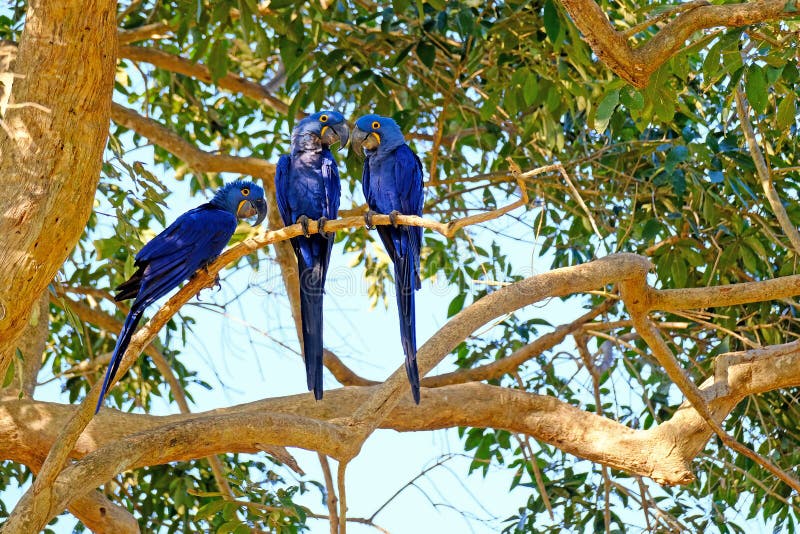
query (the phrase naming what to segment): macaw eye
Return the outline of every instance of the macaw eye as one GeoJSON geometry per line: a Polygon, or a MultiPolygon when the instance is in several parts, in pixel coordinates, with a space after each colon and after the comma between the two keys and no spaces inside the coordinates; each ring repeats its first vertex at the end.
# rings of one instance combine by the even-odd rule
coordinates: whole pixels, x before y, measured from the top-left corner
{"type": "Polygon", "coordinates": [[[328,115],[324,114],[320,116],[319,119],[320,122],[324,123],[328,121],[328,115]]]}
{"type": "Polygon", "coordinates": [[[379,129],[381,125],[380,124],[378,121],[374,121],[371,125],[372,129],[379,129]]]}
{"type": "Polygon", "coordinates": [[[246,187],[241,190],[242,195],[246,197],[247,196],[250,194],[250,189],[246,187]]]}

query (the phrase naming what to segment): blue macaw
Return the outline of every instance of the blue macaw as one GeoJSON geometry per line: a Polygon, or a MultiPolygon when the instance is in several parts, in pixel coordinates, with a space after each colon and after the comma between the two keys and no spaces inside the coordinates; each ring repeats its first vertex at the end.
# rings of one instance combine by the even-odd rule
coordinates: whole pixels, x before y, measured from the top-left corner
{"type": "Polygon", "coordinates": [[[146,308],[190,277],[199,269],[207,266],[219,255],[234,233],[237,226],[237,220],[258,216],[253,226],[259,225],[266,217],[267,207],[262,188],[248,181],[234,181],[219,189],[211,201],[184,213],[167,228],[148,242],[135,257],[136,272],[126,281],[116,288],[115,301],[135,298],[118,338],[107,370],[95,414],[100,409],[110,383],[114,377],[135,330],[146,308]]]}
{"type": "Polygon", "coordinates": [[[405,142],[402,132],[394,120],[376,115],[364,115],[357,120],[353,134],[352,145],[356,153],[365,157],[362,176],[362,186],[369,208],[365,218],[368,227],[372,226],[371,217],[376,213],[389,214],[393,226],[381,226],[377,228],[379,236],[394,264],[397,303],[399,311],[401,341],[405,356],[405,365],[414,400],[418,404],[420,400],[419,377],[416,359],[416,337],[414,292],[420,288],[420,251],[422,239],[422,227],[398,226],[395,220],[398,214],[421,216],[424,201],[422,163],[405,142]]]}
{"type": "Polygon", "coordinates": [[[340,149],[346,145],[349,138],[349,130],[342,114],[335,111],[322,111],[303,118],[293,129],[291,143],[291,154],[280,156],[276,170],[275,182],[278,207],[283,221],[286,226],[299,222],[303,226],[304,236],[292,238],[291,242],[298,260],[303,347],[308,389],[313,391],[316,400],[323,398],[323,299],[324,287],[334,236],[326,233],[323,228],[327,220],[337,218],[340,201],[341,187],[337,166],[329,147],[340,142],[340,149]],[[308,235],[309,219],[318,219],[319,234],[308,235]]]}

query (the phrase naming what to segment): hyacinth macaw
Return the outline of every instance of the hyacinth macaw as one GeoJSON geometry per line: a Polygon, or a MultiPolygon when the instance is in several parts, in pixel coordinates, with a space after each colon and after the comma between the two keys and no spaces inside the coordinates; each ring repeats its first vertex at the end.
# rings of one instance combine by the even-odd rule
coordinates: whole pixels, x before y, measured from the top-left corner
{"type": "Polygon", "coordinates": [[[356,153],[365,157],[362,176],[362,186],[369,208],[365,218],[368,227],[372,226],[371,217],[376,213],[389,214],[393,226],[379,226],[376,231],[393,262],[402,347],[405,355],[405,365],[414,400],[418,405],[420,398],[419,376],[416,359],[416,338],[414,292],[420,288],[420,252],[422,237],[422,227],[398,226],[395,219],[398,214],[421,216],[424,197],[422,167],[421,161],[405,142],[402,132],[394,120],[376,115],[364,115],[356,121],[351,144],[356,153]]]}
{"type": "Polygon", "coordinates": [[[300,222],[305,234],[291,239],[298,263],[303,344],[308,389],[313,390],[315,399],[320,400],[323,395],[323,300],[324,286],[332,248],[334,235],[325,233],[324,225],[327,220],[337,218],[340,201],[341,187],[337,166],[329,147],[338,142],[341,150],[349,140],[349,129],[342,114],[335,111],[321,111],[302,119],[293,129],[291,141],[291,154],[280,156],[276,170],[275,181],[278,208],[285,226],[300,222]],[[318,220],[319,234],[308,235],[309,219],[318,220]]]}
{"type": "Polygon", "coordinates": [[[199,269],[207,266],[219,255],[234,233],[237,226],[237,220],[257,216],[254,226],[258,225],[266,218],[267,206],[262,188],[248,181],[235,181],[220,188],[210,201],[181,215],[167,228],[148,242],[135,257],[136,272],[126,281],[116,288],[115,301],[135,298],[116,343],[105,378],[95,413],[99,411],[110,383],[114,377],[135,330],[146,308],[190,277],[199,269]]]}

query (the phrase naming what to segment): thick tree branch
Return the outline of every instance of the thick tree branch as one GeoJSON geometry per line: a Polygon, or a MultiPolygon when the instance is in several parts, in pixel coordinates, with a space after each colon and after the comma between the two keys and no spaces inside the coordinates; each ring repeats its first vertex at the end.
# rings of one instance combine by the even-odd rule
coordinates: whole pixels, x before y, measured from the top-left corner
{"type": "Polygon", "coordinates": [[[787,0],[762,0],[737,4],[715,5],[702,5],[690,10],[682,12],[658,31],[654,36],[637,48],[632,48],[625,33],[616,31],[602,9],[594,0],[561,0],[563,5],[593,51],[612,71],[635,87],[645,87],[649,82],[650,75],[677,52],[685,47],[687,42],[696,31],[717,27],[738,27],[770,21],[797,17],[797,13],[786,10],[787,0]]]}
{"type": "Polygon", "coordinates": [[[628,309],[635,329],[650,348],[653,354],[670,378],[678,387],[692,407],[700,416],[714,433],[728,446],[762,466],[796,491],[800,493],[800,481],[788,473],[779,468],[770,461],[737,441],[722,427],[719,420],[714,417],[701,392],[682,367],[656,327],[649,319],[645,295],[648,288],[644,274],[638,279],[624,280],[620,285],[620,293],[628,309]]]}
{"type": "Polygon", "coordinates": [[[69,511],[94,533],[101,534],[137,534],[141,532],[137,521],[129,511],[114,503],[98,491],[92,491],[73,500],[69,507],[69,511]]]}
{"type": "Polygon", "coordinates": [[[211,71],[206,66],[157,49],[137,46],[121,46],[119,52],[120,57],[140,62],[147,62],[158,68],[172,72],[189,76],[208,84],[213,83],[218,87],[230,92],[239,93],[258,101],[266,104],[279,113],[285,115],[290,111],[288,105],[276,97],[264,86],[238,75],[229,73],[216,81],[212,81],[211,71]]]}
{"type": "Polygon", "coordinates": [[[421,380],[421,386],[429,388],[461,383],[496,379],[517,370],[523,363],[540,354],[558,345],[569,335],[581,329],[584,325],[598,316],[608,311],[614,303],[612,299],[605,302],[572,322],[558,327],[552,332],[545,334],[529,344],[516,350],[509,356],[481,366],[451,372],[425,378],[421,380]]]}
{"type": "Polygon", "coordinates": [[[251,157],[244,157],[209,153],[199,149],[178,135],[154,120],[142,116],[134,111],[113,102],[111,109],[111,119],[118,124],[134,131],[182,159],[196,172],[205,172],[216,173],[225,172],[241,174],[261,178],[266,186],[273,188],[275,166],[262,159],[251,157]]]}

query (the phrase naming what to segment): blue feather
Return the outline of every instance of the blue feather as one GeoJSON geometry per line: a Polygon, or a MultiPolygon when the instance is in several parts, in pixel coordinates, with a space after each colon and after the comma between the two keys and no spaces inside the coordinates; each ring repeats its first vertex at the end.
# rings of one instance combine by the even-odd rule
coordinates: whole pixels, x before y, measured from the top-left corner
{"type": "Polygon", "coordinates": [[[146,308],[175,288],[199,269],[206,266],[217,257],[228,242],[236,229],[238,205],[246,197],[263,201],[263,189],[253,183],[236,181],[219,190],[212,201],[186,212],[144,246],[135,257],[136,271],[132,277],[117,288],[116,300],[135,299],[117,340],[98,401],[96,411],[101,407],[107,391],[117,372],[121,361],[146,308]],[[242,190],[248,192],[243,197],[242,190]]]}
{"type": "MultiPolygon", "coordinates": [[[[334,219],[338,217],[341,192],[341,185],[336,163],[328,147],[321,139],[322,124],[319,117],[326,116],[325,125],[344,124],[344,117],[337,112],[327,111],[313,114],[299,123],[292,133],[292,154],[280,156],[276,170],[275,182],[278,207],[284,224],[288,226],[297,222],[300,217],[334,219]]],[[[324,289],[333,243],[333,236],[325,237],[315,234],[308,237],[302,236],[290,239],[298,261],[303,348],[308,389],[313,390],[315,398],[319,401],[323,396],[323,301],[324,289]]]]}
{"type": "MultiPolygon", "coordinates": [[[[365,151],[366,159],[362,174],[362,188],[370,209],[379,213],[388,214],[394,211],[407,215],[421,215],[424,201],[422,164],[417,156],[404,142],[401,131],[393,120],[375,115],[368,115],[357,119],[354,138],[364,139],[369,135],[377,135],[380,141],[376,148],[365,151]]],[[[419,375],[416,358],[415,293],[420,287],[420,254],[422,239],[422,228],[409,226],[379,226],[376,231],[393,262],[401,340],[405,358],[405,367],[415,403],[420,401],[419,375]]]]}

